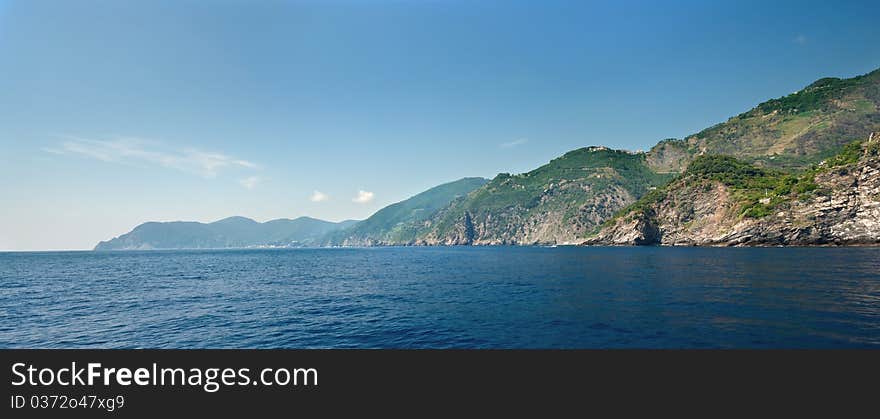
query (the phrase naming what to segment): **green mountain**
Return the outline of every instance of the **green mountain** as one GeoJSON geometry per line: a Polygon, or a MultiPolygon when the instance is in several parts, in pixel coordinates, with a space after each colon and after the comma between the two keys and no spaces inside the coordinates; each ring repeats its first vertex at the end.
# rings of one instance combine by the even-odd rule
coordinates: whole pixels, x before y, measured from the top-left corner
{"type": "Polygon", "coordinates": [[[514,175],[503,173],[493,179],[467,178],[436,187],[380,210],[362,222],[333,223],[305,218],[258,223],[238,216],[212,223],[145,223],[129,233],[98,245],[96,249],[342,245],[346,246],[405,245],[575,244],[589,240],[599,243],[727,243],[738,240],[753,240],[724,229],[756,232],[755,243],[820,243],[824,239],[850,243],[870,243],[873,209],[874,195],[849,200],[837,216],[807,215],[811,208],[822,208],[833,187],[847,189],[847,180],[871,194],[874,160],[864,160],[863,144],[872,132],[880,131],[880,69],[851,79],[823,78],[790,95],[762,103],[750,110],[686,138],[662,140],[647,153],[636,153],[592,146],[572,151],[530,172],[514,175]],[[859,220],[861,236],[832,232],[834,223],[848,225],[846,219],[859,220]],[[856,169],[867,179],[846,177],[856,169]],[[694,235],[692,228],[705,228],[706,235],[694,235]],[[786,222],[772,215],[791,214],[786,222]],[[808,226],[809,232],[797,230],[798,226],[808,226]]]}
{"type": "Polygon", "coordinates": [[[305,217],[293,219],[279,219],[261,223],[245,217],[230,217],[211,223],[187,222],[148,222],[138,226],[130,232],[110,240],[100,242],[94,250],[136,250],[161,249],[235,248],[258,247],[267,246],[290,247],[310,246],[319,244],[319,240],[331,232],[349,227],[357,222],[350,220],[336,223],[305,217]]]}
{"type": "Polygon", "coordinates": [[[326,240],[328,244],[343,245],[412,244],[419,235],[424,233],[428,221],[441,209],[447,206],[456,199],[460,199],[466,196],[471,192],[487,183],[487,179],[476,177],[462,179],[435,187],[414,196],[408,199],[388,206],[350,228],[333,233],[326,240]]]}
{"type": "Polygon", "coordinates": [[[485,185],[471,193],[465,198],[454,201],[429,221],[424,232],[416,242],[420,244],[520,244],[577,242],[614,213],[635,201],[649,190],[665,184],[673,175],[655,173],[647,166],[645,154],[611,150],[604,147],[588,147],[572,151],[532,171],[517,175],[501,174],[485,185]]]}
{"type": "Polygon", "coordinates": [[[680,171],[696,156],[706,154],[729,155],[758,166],[792,170],[801,170],[833,155],[844,145],[858,139],[866,138],[871,132],[880,130],[880,68],[870,73],[849,79],[823,78],[790,95],[764,102],[748,111],[682,140],[667,140],[659,143],[649,152],[648,161],[654,169],[662,171],[680,171]]]}

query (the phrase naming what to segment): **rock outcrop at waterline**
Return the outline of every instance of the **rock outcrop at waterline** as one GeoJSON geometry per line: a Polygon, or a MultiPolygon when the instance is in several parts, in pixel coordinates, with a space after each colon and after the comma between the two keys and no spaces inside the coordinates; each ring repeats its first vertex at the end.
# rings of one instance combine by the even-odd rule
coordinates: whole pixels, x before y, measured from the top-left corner
{"type": "Polygon", "coordinates": [[[608,223],[597,235],[583,243],[589,245],[670,245],[717,246],[880,245],[880,133],[874,133],[864,142],[854,143],[844,155],[828,160],[800,177],[788,176],[776,181],[776,175],[755,169],[750,178],[738,178],[722,171],[697,173],[686,172],[681,178],[673,182],[661,193],[635,205],[632,209],[608,223]],[[756,184],[768,186],[757,201],[750,200],[749,195],[756,184]]]}

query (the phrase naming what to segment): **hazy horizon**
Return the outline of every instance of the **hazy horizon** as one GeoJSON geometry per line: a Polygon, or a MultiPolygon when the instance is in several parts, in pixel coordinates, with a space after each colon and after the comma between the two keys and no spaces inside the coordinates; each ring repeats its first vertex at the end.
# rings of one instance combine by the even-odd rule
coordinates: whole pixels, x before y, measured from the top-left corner
{"type": "Polygon", "coordinates": [[[871,1],[766,3],[747,1],[723,5],[694,1],[665,4],[633,0],[609,4],[588,2],[452,1],[303,1],[254,3],[241,1],[66,2],[0,1],[0,147],[0,195],[0,250],[88,249],[148,221],[213,221],[237,215],[260,221],[305,216],[331,221],[362,220],[383,207],[443,183],[474,176],[490,178],[501,172],[518,173],[531,170],[573,149],[593,145],[644,151],[663,138],[682,138],[745,111],[763,101],[791,93],[822,77],[852,77],[880,68],[880,4],[871,1]]]}

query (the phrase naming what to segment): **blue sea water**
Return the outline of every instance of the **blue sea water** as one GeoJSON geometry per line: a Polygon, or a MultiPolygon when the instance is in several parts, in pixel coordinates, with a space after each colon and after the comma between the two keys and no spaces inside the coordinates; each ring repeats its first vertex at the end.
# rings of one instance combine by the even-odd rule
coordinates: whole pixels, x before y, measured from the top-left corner
{"type": "Polygon", "coordinates": [[[637,348],[779,348],[880,347],[880,248],[636,248],[436,247],[416,248],[0,253],[0,348],[637,348]]]}

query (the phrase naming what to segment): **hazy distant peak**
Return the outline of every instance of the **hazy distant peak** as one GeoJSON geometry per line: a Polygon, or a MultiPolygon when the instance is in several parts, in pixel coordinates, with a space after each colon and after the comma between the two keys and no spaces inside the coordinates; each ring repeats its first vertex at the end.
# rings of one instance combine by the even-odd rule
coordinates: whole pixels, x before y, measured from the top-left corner
{"type": "Polygon", "coordinates": [[[259,224],[258,222],[252,219],[246,217],[240,216],[232,216],[210,223],[213,224],[259,224]]]}

